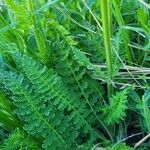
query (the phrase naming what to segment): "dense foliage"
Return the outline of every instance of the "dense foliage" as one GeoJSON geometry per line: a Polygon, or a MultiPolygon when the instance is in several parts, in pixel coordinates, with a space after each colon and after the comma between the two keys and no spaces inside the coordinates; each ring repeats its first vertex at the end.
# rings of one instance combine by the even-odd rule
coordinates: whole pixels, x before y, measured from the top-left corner
{"type": "Polygon", "coordinates": [[[150,91],[149,87],[150,35],[150,1],[136,0],[35,0],[3,0],[0,4],[0,149],[5,150],[39,150],[43,149],[50,150],[95,150],[99,149],[110,150],[131,150],[135,148],[145,150],[150,149],[150,143],[149,139],[150,131],[150,91]]]}

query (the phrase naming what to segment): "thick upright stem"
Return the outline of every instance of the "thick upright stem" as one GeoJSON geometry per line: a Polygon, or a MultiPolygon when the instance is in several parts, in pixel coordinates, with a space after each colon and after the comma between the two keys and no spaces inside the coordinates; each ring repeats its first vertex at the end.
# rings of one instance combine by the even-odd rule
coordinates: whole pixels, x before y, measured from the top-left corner
{"type": "MultiPolygon", "coordinates": [[[[108,7],[109,1],[110,0],[101,0],[101,12],[102,20],[103,32],[104,40],[105,48],[106,60],[108,71],[108,75],[110,79],[112,78],[113,68],[112,64],[113,64],[112,50],[111,43],[111,38],[110,34],[111,32],[109,21],[110,23],[110,16],[109,12],[111,11],[107,8],[110,8],[111,7],[108,7]]],[[[108,92],[109,96],[111,96],[113,91],[113,88],[111,83],[109,79],[108,84],[108,92]]]]}

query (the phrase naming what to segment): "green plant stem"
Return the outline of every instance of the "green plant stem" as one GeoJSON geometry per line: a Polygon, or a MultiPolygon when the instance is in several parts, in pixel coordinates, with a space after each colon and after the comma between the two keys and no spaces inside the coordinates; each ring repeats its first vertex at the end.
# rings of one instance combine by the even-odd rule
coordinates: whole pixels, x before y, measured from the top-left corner
{"type": "Polygon", "coordinates": [[[112,33],[112,26],[113,22],[112,13],[112,4],[111,0],[108,0],[108,19],[109,29],[110,27],[109,32],[110,30],[110,36],[112,33]]]}
{"type": "MultiPolygon", "coordinates": [[[[111,80],[112,76],[113,72],[113,65],[112,67],[113,62],[111,42],[111,38],[110,33],[111,33],[110,28],[110,13],[109,15],[110,10],[107,8],[111,8],[108,5],[109,0],[101,0],[101,10],[102,22],[103,30],[104,42],[105,46],[106,60],[108,71],[108,75],[111,80]]],[[[107,84],[108,84],[108,91],[109,97],[112,95],[113,89],[112,85],[110,81],[110,80],[109,80],[107,84]]]]}
{"type": "Polygon", "coordinates": [[[39,55],[42,60],[45,61],[46,52],[45,49],[45,45],[43,39],[41,38],[41,34],[39,32],[38,28],[36,24],[36,19],[34,13],[34,7],[33,0],[29,0],[29,6],[32,17],[32,21],[34,28],[34,33],[36,40],[39,51],[39,55]]]}

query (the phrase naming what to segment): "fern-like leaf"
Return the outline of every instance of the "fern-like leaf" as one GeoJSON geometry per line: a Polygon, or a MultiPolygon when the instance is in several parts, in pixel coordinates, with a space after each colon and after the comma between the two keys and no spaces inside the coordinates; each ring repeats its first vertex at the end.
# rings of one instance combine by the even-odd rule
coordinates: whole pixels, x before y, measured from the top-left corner
{"type": "MultiPolygon", "coordinates": [[[[43,96],[38,93],[33,89],[33,85],[31,85],[27,80],[26,81],[22,75],[17,75],[16,73],[3,71],[3,75],[0,77],[3,79],[3,83],[5,86],[5,88],[11,91],[13,95],[12,99],[13,98],[14,102],[18,109],[15,111],[19,116],[22,121],[25,121],[25,125],[24,128],[31,134],[38,137],[47,137],[46,140],[50,141],[44,144],[45,148],[46,148],[50,145],[51,147],[55,146],[54,149],[58,146],[58,147],[62,147],[62,144],[65,148],[69,148],[67,143],[60,134],[60,133],[64,133],[64,132],[68,126],[67,127],[68,119],[63,117],[63,113],[62,111],[56,110],[56,108],[51,109],[51,103],[48,103],[44,102],[42,98],[43,96]],[[59,143],[57,146],[55,142],[59,143]],[[57,117],[54,116],[56,115],[57,117]],[[61,121],[61,126],[60,124],[61,121]]],[[[67,134],[63,136],[68,136],[72,135],[74,137],[71,133],[65,133],[67,134]]],[[[68,131],[70,131],[69,128],[68,131]]]]}
{"type": "Polygon", "coordinates": [[[92,125],[88,122],[88,118],[89,112],[85,102],[81,100],[78,95],[73,92],[68,90],[64,83],[62,82],[61,78],[56,75],[53,70],[49,70],[40,63],[32,59],[25,55],[22,56],[17,54],[14,58],[18,67],[22,73],[18,75],[14,72],[9,71],[2,71],[0,74],[0,78],[5,88],[12,92],[14,102],[17,107],[16,112],[22,121],[26,122],[24,129],[29,133],[34,136],[41,137],[45,138],[43,145],[43,148],[62,149],[69,149],[73,147],[77,147],[81,144],[85,144],[91,147],[93,143],[99,136],[96,131],[92,127],[92,125]],[[87,134],[89,138],[82,143],[78,143],[79,133],[82,133],[82,137],[87,134]]]}
{"type": "Polygon", "coordinates": [[[89,67],[91,65],[90,60],[86,57],[85,53],[76,48],[73,48],[73,50],[74,56],[78,63],[82,66],[89,67]]]}
{"type": "Polygon", "coordinates": [[[127,103],[127,99],[128,89],[125,89],[121,91],[116,93],[116,95],[114,95],[111,99],[111,103],[109,107],[108,105],[108,109],[107,107],[104,113],[105,119],[106,124],[111,125],[115,123],[119,123],[120,120],[123,120],[126,115],[127,103]]]}

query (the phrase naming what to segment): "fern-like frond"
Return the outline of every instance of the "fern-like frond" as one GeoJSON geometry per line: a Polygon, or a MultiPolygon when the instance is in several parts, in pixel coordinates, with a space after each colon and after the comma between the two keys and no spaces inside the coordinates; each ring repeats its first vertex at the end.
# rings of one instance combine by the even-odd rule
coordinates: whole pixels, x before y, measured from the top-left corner
{"type": "MultiPolygon", "coordinates": [[[[90,61],[81,50],[75,47],[76,43],[63,26],[59,25],[56,21],[52,21],[51,24],[50,29],[53,28],[52,32],[51,30],[49,31],[51,34],[55,33],[54,35],[60,34],[62,39],[57,45],[58,46],[53,48],[53,52],[56,49],[55,55],[56,59],[55,64],[57,64],[57,68],[55,68],[58,74],[60,74],[64,79],[71,89],[81,97],[83,102],[90,107],[89,112],[90,115],[88,117],[91,123],[95,123],[97,121],[100,123],[102,128],[105,128],[105,130],[107,130],[105,126],[104,125],[100,119],[99,112],[98,103],[102,103],[99,100],[99,91],[99,87],[98,82],[90,77],[87,73],[87,69],[85,68],[92,69],[95,67],[90,62],[90,61]],[[91,83],[89,82],[93,82],[95,86],[93,87],[91,83]]],[[[53,41],[56,42],[56,41],[57,40],[53,41]]]]}
{"type": "Polygon", "coordinates": [[[25,124],[24,129],[34,136],[41,138],[41,137],[46,138],[44,142],[43,147],[47,148],[50,146],[54,148],[52,149],[56,149],[62,147],[68,149],[70,144],[74,138],[76,138],[77,134],[75,130],[73,131],[72,129],[73,125],[70,121],[70,119],[68,116],[64,117],[63,111],[56,107],[52,107],[52,103],[50,101],[48,102],[49,98],[34,89],[32,84],[21,75],[17,75],[16,73],[3,71],[3,73],[1,73],[1,78],[6,89],[10,90],[12,93],[14,102],[17,107],[16,113],[25,124]]]}
{"type": "Polygon", "coordinates": [[[111,125],[115,123],[119,123],[120,120],[123,120],[126,115],[127,103],[127,99],[128,89],[125,89],[121,91],[116,93],[116,95],[112,96],[111,101],[110,107],[109,105],[108,108],[107,107],[104,113],[104,116],[106,124],[111,125]]]}
{"type": "Polygon", "coordinates": [[[88,67],[87,68],[91,66],[90,60],[86,57],[85,53],[80,50],[76,48],[73,48],[73,50],[74,56],[78,63],[82,66],[88,67]]]}
{"type": "Polygon", "coordinates": [[[56,75],[53,70],[48,70],[48,68],[44,66],[40,63],[29,57],[25,55],[22,56],[17,53],[14,58],[15,61],[22,74],[17,74],[14,72],[1,71],[0,77],[5,88],[12,92],[14,102],[17,107],[16,113],[19,115],[20,119],[26,123],[24,129],[34,136],[41,137],[45,138],[43,146],[44,148],[53,147],[53,149],[63,148],[64,149],[69,149],[72,147],[77,147],[81,144],[85,144],[91,147],[94,141],[101,137],[99,135],[88,121],[88,117],[90,112],[87,106],[85,101],[81,101],[80,96],[70,90],[70,92],[59,76],[56,75]],[[78,143],[79,133],[82,133],[82,136],[89,134],[89,138],[84,140],[83,143],[78,143]]]}

